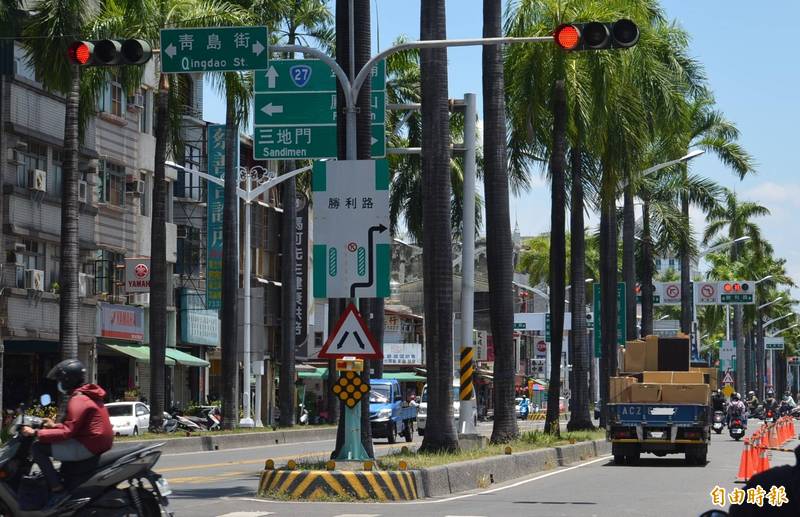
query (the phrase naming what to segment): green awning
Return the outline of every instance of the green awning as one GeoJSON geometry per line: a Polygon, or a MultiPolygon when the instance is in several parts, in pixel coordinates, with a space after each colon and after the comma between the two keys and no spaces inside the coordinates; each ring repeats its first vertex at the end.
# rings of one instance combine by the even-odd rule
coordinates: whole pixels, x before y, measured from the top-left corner
{"type": "Polygon", "coordinates": [[[167,357],[175,360],[179,365],[198,367],[209,367],[210,363],[204,360],[174,348],[167,348],[166,353],[167,357]]]}
{"type": "Polygon", "coordinates": [[[394,379],[400,382],[426,382],[426,377],[418,375],[417,373],[411,372],[384,372],[383,377],[385,379],[394,379]]]}
{"type": "Polygon", "coordinates": [[[299,379],[326,379],[328,376],[328,367],[323,367],[321,368],[315,368],[315,371],[298,371],[297,375],[299,379]]]}
{"type": "MultiPolygon", "coordinates": [[[[111,344],[103,345],[115,351],[128,356],[139,362],[150,362],[150,348],[146,346],[135,346],[111,344]]],[[[171,366],[175,364],[175,361],[169,357],[165,357],[165,365],[171,366]]]]}

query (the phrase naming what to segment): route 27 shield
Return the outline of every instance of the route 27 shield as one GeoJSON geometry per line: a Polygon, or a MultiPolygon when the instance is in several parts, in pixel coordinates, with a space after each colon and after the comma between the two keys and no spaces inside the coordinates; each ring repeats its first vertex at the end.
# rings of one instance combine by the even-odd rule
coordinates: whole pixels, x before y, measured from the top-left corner
{"type": "Polygon", "coordinates": [[[307,65],[294,65],[289,68],[290,76],[293,83],[299,88],[304,88],[310,81],[312,74],[312,68],[307,65]]]}

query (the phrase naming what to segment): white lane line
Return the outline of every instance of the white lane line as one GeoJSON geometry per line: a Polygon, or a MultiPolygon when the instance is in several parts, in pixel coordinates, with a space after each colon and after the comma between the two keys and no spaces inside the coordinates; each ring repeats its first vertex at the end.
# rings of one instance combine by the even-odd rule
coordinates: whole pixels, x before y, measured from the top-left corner
{"type": "Polygon", "coordinates": [[[274,512],[250,512],[240,511],[238,512],[232,512],[216,516],[219,517],[266,517],[270,515],[274,515],[274,512]]]}
{"type": "Polygon", "coordinates": [[[380,514],[339,514],[334,516],[332,517],[380,517],[380,514]]]}

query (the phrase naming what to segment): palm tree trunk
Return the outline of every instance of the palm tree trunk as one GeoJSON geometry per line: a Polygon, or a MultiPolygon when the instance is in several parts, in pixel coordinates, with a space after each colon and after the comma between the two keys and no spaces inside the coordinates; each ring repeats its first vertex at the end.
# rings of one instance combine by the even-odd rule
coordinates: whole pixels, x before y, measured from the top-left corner
{"type": "Polygon", "coordinates": [[[737,391],[746,393],[747,389],[747,368],[746,364],[747,358],[747,349],[744,336],[742,310],[742,306],[736,304],[733,308],[733,338],[736,344],[737,369],[736,374],[736,387],[737,391]]]}
{"type": "MultiPolygon", "coordinates": [[[[507,141],[502,46],[484,46],[482,52],[484,111],[484,187],[485,195],[488,277],[490,296],[490,319],[495,350],[494,381],[494,420],[491,440],[495,443],[507,442],[518,435],[514,397],[515,374],[516,370],[513,333],[513,296],[512,291],[513,271],[508,178],[506,153],[507,141]]],[[[483,11],[483,37],[501,37],[502,7],[501,0],[484,0],[483,11]]]]}
{"type": "Polygon", "coordinates": [[[757,328],[756,351],[756,381],[754,388],[759,399],[763,401],[764,393],[765,358],[764,349],[764,332],[762,315],[757,312],[757,328]]]}
{"type": "Polygon", "coordinates": [[[551,232],[550,255],[550,305],[551,323],[550,370],[546,419],[544,428],[545,432],[560,435],[559,418],[559,400],[561,388],[561,369],[564,315],[565,285],[565,187],[567,112],[566,94],[564,80],[555,81],[553,93],[553,142],[550,163],[551,189],[551,232]]]}
{"type": "Polygon", "coordinates": [[[165,398],[165,366],[167,315],[167,291],[168,287],[166,253],[166,197],[165,160],[166,160],[169,93],[168,75],[162,74],[159,80],[159,90],[157,98],[157,122],[155,140],[155,152],[151,238],[151,287],[149,312],[150,358],[150,394],[151,410],[150,429],[158,433],[161,429],[165,398]]]}
{"type": "MultiPolygon", "coordinates": [[[[681,278],[681,315],[680,322],[681,332],[689,335],[692,325],[692,311],[691,286],[691,263],[688,246],[691,236],[689,235],[682,245],[680,250],[681,278]]],[[[688,194],[684,192],[681,195],[681,207],[682,217],[687,233],[690,229],[689,210],[689,201],[688,194]]],[[[687,170],[684,164],[683,169],[684,186],[687,181],[687,170]]]]}
{"type": "Polygon", "coordinates": [[[78,188],[79,178],[78,164],[79,156],[79,140],[78,117],[80,90],[80,67],[72,66],[72,82],[70,91],[66,98],[64,146],[66,154],[63,166],[61,230],[61,255],[59,317],[59,336],[62,348],[62,359],[78,359],[78,331],[80,316],[79,281],[80,255],[78,226],[79,220],[78,188]]]}
{"type": "Polygon", "coordinates": [[[653,253],[651,237],[650,219],[649,208],[649,198],[645,195],[643,199],[642,231],[641,252],[641,290],[642,302],[641,337],[644,337],[653,333],[653,311],[654,309],[652,296],[653,294],[652,286],[653,282],[653,253]]]}
{"type": "Polygon", "coordinates": [[[617,298],[616,294],[617,272],[617,250],[615,192],[613,173],[604,167],[601,199],[600,240],[600,297],[602,310],[600,315],[602,352],[600,360],[600,398],[603,403],[601,414],[601,427],[607,420],[607,409],[606,405],[609,399],[609,377],[615,376],[617,368],[617,298]]]}
{"type": "Polygon", "coordinates": [[[636,300],[635,233],[634,194],[630,174],[627,175],[629,182],[624,191],[623,222],[623,279],[625,283],[626,297],[626,324],[625,331],[627,340],[633,340],[637,338],[636,325],[636,300]]]}
{"type": "Polygon", "coordinates": [[[295,319],[296,285],[294,241],[296,218],[295,204],[296,190],[295,182],[293,178],[282,184],[282,204],[283,208],[282,221],[281,292],[282,296],[281,315],[281,327],[282,341],[281,352],[279,396],[280,418],[279,423],[280,427],[291,427],[295,424],[296,402],[295,369],[295,319]]]}
{"type": "Polygon", "coordinates": [[[571,388],[573,402],[569,421],[567,427],[568,431],[593,429],[589,408],[590,402],[589,372],[591,365],[591,358],[586,328],[585,259],[585,245],[584,201],[581,145],[579,141],[571,151],[571,194],[570,227],[571,255],[570,259],[571,297],[571,311],[572,323],[570,333],[573,353],[571,357],[573,377],[571,388]]]}
{"type": "MultiPolygon", "coordinates": [[[[753,334],[752,330],[750,330],[744,334],[745,344],[745,362],[746,384],[748,391],[754,383],[754,368],[753,359],[754,343],[752,338],[753,334]]],[[[747,392],[743,390],[741,394],[744,396],[747,392]]]]}
{"type": "MultiPolygon", "coordinates": [[[[228,96],[226,110],[225,168],[225,178],[223,208],[223,239],[221,328],[225,330],[221,334],[222,399],[223,427],[230,430],[238,426],[239,418],[239,371],[238,367],[239,357],[238,326],[237,314],[239,283],[238,227],[237,223],[239,207],[237,189],[239,183],[236,159],[236,151],[239,143],[235,107],[228,96]]],[[[249,372],[245,372],[245,380],[249,380],[249,372]]],[[[281,420],[285,416],[281,410],[281,420]]],[[[281,390],[286,388],[280,385],[281,390]]]]}
{"type": "MultiPolygon", "coordinates": [[[[453,300],[451,215],[450,208],[452,194],[449,145],[450,139],[448,95],[447,56],[446,49],[421,49],[420,56],[422,115],[422,141],[423,225],[423,263],[424,307],[428,380],[428,420],[421,450],[426,451],[456,450],[458,443],[453,417],[452,381],[453,377],[452,324],[453,300]]],[[[446,40],[445,0],[429,0],[421,3],[420,34],[422,40],[446,40]]]]}

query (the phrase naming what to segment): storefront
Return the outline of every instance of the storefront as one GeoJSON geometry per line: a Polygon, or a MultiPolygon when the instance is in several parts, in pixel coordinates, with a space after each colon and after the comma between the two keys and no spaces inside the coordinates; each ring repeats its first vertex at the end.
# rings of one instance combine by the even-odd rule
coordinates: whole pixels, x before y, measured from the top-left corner
{"type": "Polygon", "coordinates": [[[217,311],[206,309],[203,296],[200,292],[184,288],[181,292],[180,302],[179,337],[178,350],[184,353],[183,359],[178,361],[179,366],[176,370],[176,378],[181,380],[181,384],[186,390],[176,390],[176,397],[180,400],[206,403],[210,402],[210,378],[212,370],[209,360],[213,352],[219,349],[220,343],[220,322],[217,311]]]}
{"type": "Polygon", "coordinates": [[[5,340],[4,345],[3,368],[3,408],[15,408],[22,404],[30,404],[38,399],[39,395],[48,393],[55,397],[56,393],[56,384],[45,378],[51,368],[61,360],[61,350],[58,342],[50,341],[22,340],[5,340]]]}
{"type": "Polygon", "coordinates": [[[105,303],[98,303],[96,331],[98,344],[97,351],[97,382],[108,392],[108,401],[123,400],[141,400],[149,396],[149,348],[142,346],[144,335],[144,309],[140,307],[105,303]],[[148,369],[144,371],[142,363],[147,365],[148,369]]]}

